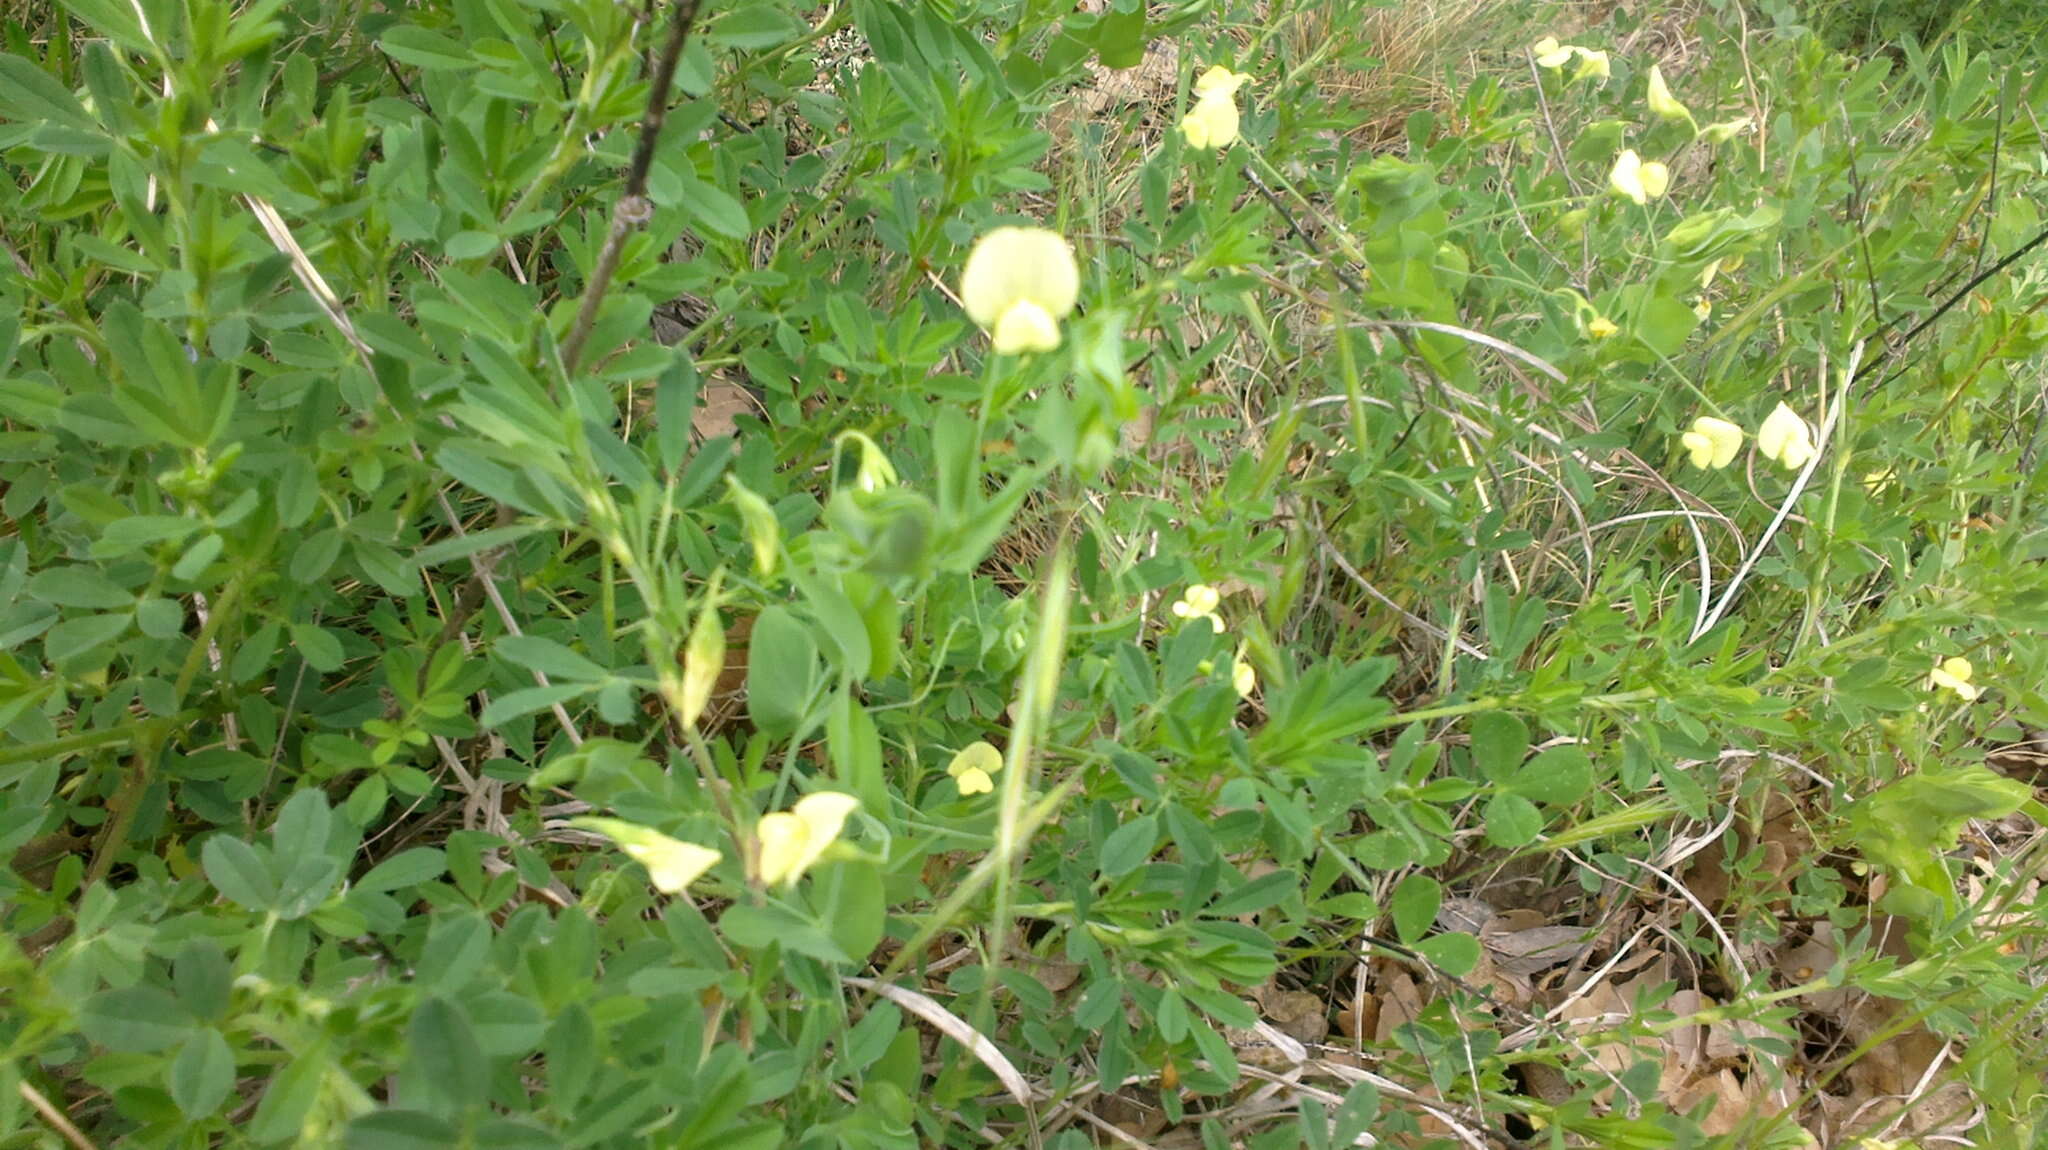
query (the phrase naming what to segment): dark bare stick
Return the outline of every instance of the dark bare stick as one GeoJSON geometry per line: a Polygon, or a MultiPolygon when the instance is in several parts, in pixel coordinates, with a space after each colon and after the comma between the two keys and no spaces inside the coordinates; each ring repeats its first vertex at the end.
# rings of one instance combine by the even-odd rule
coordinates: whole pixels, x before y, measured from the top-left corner
{"type": "Polygon", "coordinates": [[[582,296],[574,323],[561,348],[565,373],[572,376],[621,257],[625,238],[652,216],[652,206],[645,197],[647,177],[665,118],[675,70],[699,8],[699,0],[679,0],[672,10],[669,35],[655,64],[648,107],[622,193],[615,204],[605,242],[582,296]]]}

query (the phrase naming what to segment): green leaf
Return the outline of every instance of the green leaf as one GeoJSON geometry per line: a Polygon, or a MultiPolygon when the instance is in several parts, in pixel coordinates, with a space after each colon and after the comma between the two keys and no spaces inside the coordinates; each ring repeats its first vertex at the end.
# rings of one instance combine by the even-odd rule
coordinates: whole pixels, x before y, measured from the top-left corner
{"type": "Polygon", "coordinates": [[[180,1004],[198,1019],[209,1020],[219,1018],[228,1009],[232,993],[232,972],[222,948],[210,938],[196,938],[184,943],[172,967],[173,988],[180,1004]]]}
{"type": "Polygon", "coordinates": [[[1508,785],[1510,791],[1532,801],[1560,805],[1572,803],[1583,797],[1593,786],[1593,767],[1587,754],[1581,747],[1568,745],[1551,748],[1538,754],[1520,769],[1508,785]]]}
{"type": "Polygon", "coordinates": [[[552,683],[548,685],[521,689],[493,697],[490,703],[480,715],[478,721],[483,727],[496,727],[524,715],[546,709],[557,703],[568,701],[595,689],[595,685],[586,683],[552,683]]]}
{"type": "Polygon", "coordinates": [[[414,568],[425,569],[494,548],[505,546],[546,529],[546,524],[529,522],[490,528],[448,538],[422,548],[413,555],[409,562],[414,568]]]}
{"type": "Polygon", "coordinates": [[[809,629],[784,607],[771,606],[760,612],[749,639],[747,704],[750,716],[762,735],[783,740],[793,735],[809,710],[816,687],[818,651],[809,629]]]}
{"type": "Polygon", "coordinates": [[[188,1118],[197,1119],[211,1115],[225,1099],[234,1085],[236,1068],[234,1056],[225,1039],[218,1030],[209,1027],[191,1034],[170,1065],[168,1072],[168,1086],[172,1099],[188,1118]]]}
{"type": "Polygon", "coordinates": [[[1477,966],[1480,955],[1480,942],[1471,934],[1460,932],[1449,932],[1431,936],[1414,944],[1416,951],[1452,977],[1464,977],[1477,966]]]}
{"type": "Polygon", "coordinates": [[[441,34],[411,25],[398,25],[386,30],[379,39],[378,46],[391,58],[429,72],[442,71],[475,70],[478,66],[477,61],[460,43],[441,34]]]}
{"type": "Polygon", "coordinates": [[[1484,809],[1483,818],[1488,841],[1497,846],[1510,849],[1522,846],[1532,841],[1540,834],[1544,820],[1537,807],[1525,797],[1514,793],[1499,793],[1490,799],[1484,809]]]}
{"type": "Polygon", "coordinates": [[[98,131],[99,126],[69,90],[29,59],[9,53],[0,55],[0,118],[20,122],[48,122],[88,132],[98,131]]]}
{"type": "Polygon", "coordinates": [[[1518,717],[1501,712],[1484,712],[1473,719],[1470,733],[1473,762],[1485,778],[1498,783],[1510,779],[1526,757],[1530,739],[1527,727],[1518,717]]]}
{"type": "Polygon", "coordinates": [[[312,624],[291,623],[288,628],[295,647],[311,668],[324,673],[338,670],[346,660],[341,643],[330,631],[312,624]]]}
{"type": "Polygon", "coordinates": [[[455,1127],[425,1111],[394,1109],[374,1111],[349,1123],[343,1143],[347,1150],[445,1150],[462,1142],[461,1134],[455,1127]]]}
{"type": "Polygon", "coordinates": [[[698,180],[691,183],[684,194],[683,207],[695,222],[714,235],[730,239],[743,239],[752,233],[753,229],[742,202],[716,185],[698,180]]]}
{"type": "Polygon", "coordinates": [[[420,847],[404,851],[378,864],[354,883],[354,889],[375,893],[382,893],[409,888],[438,878],[446,872],[446,861],[444,852],[436,848],[420,847]]]}
{"type": "Polygon", "coordinates": [[[66,662],[117,639],[128,630],[133,618],[129,613],[93,615],[66,620],[52,627],[43,640],[45,658],[52,663],[66,662]]]}
{"type": "Polygon", "coordinates": [[[188,1011],[167,991],[153,986],[136,986],[97,993],[86,1000],[77,1016],[79,1029],[90,1040],[116,1053],[146,1053],[169,1048],[185,1041],[192,1031],[193,1021],[188,1011]]]}
{"type": "Polygon", "coordinates": [[[98,567],[88,564],[68,564],[38,572],[27,580],[23,590],[30,598],[64,607],[109,610],[130,607],[136,602],[136,594],[112,582],[98,567]]]}
{"type": "Polygon", "coordinates": [[[1115,879],[1135,869],[1149,858],[1158,840],[1158,821],[1157,816],[1148,814],[1124,824],[1111,833],[1102,844],[1098,868],[1104,876],[1115,879]]]}
{"type": "Polygon", "coordinates": [[[331,1067],[324,1049],[316,1046],[313,1050],[298,1052],[271,1081],[246,1129],[250,1138],[260,1144],[280,1143],[302,1138],[306,1116],[318,1100],[331,1067]]]}
{"type": "Polygon", "coordinates": [[[225,834],[216,834],[206,840],[201,852],[202,867],[209,881],[229,900],[249,910],[269,911],[277,902],[277,884],[266,855],[260,848],[225,834]]]}
{"type": "Polygon", "coordinates": [[[423,1082],[460,1106],[482,1102],[488,1089],[488,1064],[466,1016],[456,1005],[441,997],[429,997],[415,1010],[407,1034],[411,1058],[423,1082]]]}
{"type": "Polygon", "coordinates": [[[1442,890],[1436,879],[1421,874],[1410,874],[1397,885],[1390,898],[1389,907],[1399,941],[1413,946],[1432,926],[1441,904],[1442,890]]]}
{"type": "Polygon", "coordinates": [[[544,673],[552,678],[587,683],[599,682],[609,678],[612,673],[583,655],[551,640],[532,635],[502,637],[493,646],[495,652],[512,663],[523,668],[544,673]]]}
{"type": "Polygon", "coordinates": [[[770,3],[752,3],[733,8],[712,23],[706,34],[711,41],[727,48],[739,50],[756,50],[774,47],[795,37],[799,32],[799,25],[777,5],[770,3]]]}
{"type": "Polygon", "coordinates": [[[1206,913],[1218,917],[1233,917],[1262,910],[1279,903],[1300,890],[1300,875],[1290,868],[1270,872],[1243,884],[1221,896],[1207,908],[1206,913]]]}
{"type": "Polygon", "coordinates": [[[854,859],[823,867],[813,888],[812,898],[838,949],[856,960],[872,953],[881,941],[887,918],[887,904],[879,867],[865,860],[854,859]]]}

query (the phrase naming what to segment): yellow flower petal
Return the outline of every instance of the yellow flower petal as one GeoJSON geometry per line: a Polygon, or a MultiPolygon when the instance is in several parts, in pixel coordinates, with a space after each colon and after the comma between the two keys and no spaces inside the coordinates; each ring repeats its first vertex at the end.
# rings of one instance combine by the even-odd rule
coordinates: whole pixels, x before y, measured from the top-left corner
{"type": "Polygon", "coordinates": [[[1580,47],[1575,49],[1578,54],[1580,62],[1572,77],[1574,83],[1589,79],[1598,79],[1603,85],[1611,76],[1609,55],[1605,52],[1580,47]]]}
{"type": "Polygon", "coordinates": [[[953,756],[946,769],[948,774],[958,779],[971,770],[989,776],[1000,770],[1003,765],[1002,753],[992,745],[984,741],[977,741],[964,747],[953,756]]]}
{"type": "Polygon", "coordinates": [[[1618,326],[1605,316],[1597,316],[1586,326],[1587,333],[1594,338],[1603,340],[1612,336],[1618,332],[1618,326]]]}
{"type": "Polygon", "coordinates": [[[1975,671],[1969,660],[1961,657],[1950,657],[1941,661],[1930,674],[1929,681],[1931,687],[1948,689],[1966,701],[1975,701],[1981,694],[1981,689],[1971,681],[1975,671]]]}
{"type": "Polygon", "coordinates": [[[1039,305],[1029,300],[1019,300],[1000,316],[992,331],[992,348],[997,354],[1013,355],[1056,350],[1060,346],[1061,336],[1057,321],[1039,305]]]}
{"type": "Polygon", "coordinates": [[[859,805],[853,796],[837,792],[816,792],[801,799],[787,812],[777,812],[762,816],[756,826],[759,854],[759,874],[767,885],[793,884],[819,859],[824,851],[839,835],[849,814],[859,805]]]}
{"type": "Polygon", "coordinates": [[[1744,436],[1740,427],[1728,421],[1709,416],[1703,416],[1696,419],[1689,430],[1682,436],[1682,442],[1691,454],[1691,463],[1697,467],[1719,469],[1729,465],[1739,452],[1744,436]]]}
{"type": "Polygon", "coordinates": [[[685,727],[694,727],[704,711],[718,680],[725,668],[726,636],[717,608],[717,576],[699,611],[684,648],[679,719],[685,727]]]}
{"type": "Polygon", "coordinates": [[[1639,178],[1642,188],[1648,199],[1661,198],[1667,190],[1670,182],[1669,169],[1661,162],[1651,161],[1640,164],[1639,178]]]}
{"type": "Polygon", "coordinates": [[[1788,470],[1798,470],[1811,460],[1815,453],[1810,427],[1783,402],[1779,402],[1757,431],[1756,441],[1759,452],[1788,470]]]}
{"type": "Polygon", "coordinates": [[[1224,148],[1235,142],[1238,137],[1240,114],[1233,96],[1226,90],[1199,97],[1193,107],[1180,121],[1179,128],[1190,146],[1199,149],[1224,148]]]}
{"type": "Polygon", "coordinates": [[[598,832],[613,840],[626,855],[647,868],[652,886],[664,893],[677,893],[699,878],[723,857],[718,851],[674,838],[624,820],[599,817],[583,817],[571,820],[571,826],[598,832]]]}
{"type": "Polygon", "coordinates": [[[1705,322],[1712,314],[1712,303],[1703,296],[1696,299],[1692,310],[1700,322],[1705,322]]]}
{"type": "Polygon", "coordinates": [[[1072,247],[1061,234],[1037,227],[998,227],[981,237],[969,254],[959,287],[962,303],[970,318],[985,329],[993,329],[1022,302],[1034,305],[1042,317],[1010,316],[1014,333],[1038,333],[1041,343],[1043,320],[1057,321],[1072,312],[1079,293],[1079,272],[1072,247]]]}
{"type": "Polygon", "coordinates": [[[1198,97],[1209,97],[1213,95],[1231,96],[1241,87],[1251,82],[1252,77],[1248,74],[1234,73],[1226,67],[1218,65],[1209,68],[1194,80],[1191,91],[1198,97]]]}
{"type": "Polygon", "coordinates": [[[993,791],[993,781],[989,773],[978,768],[969,767],[956,775],[956,785],[960,795],[965,796],[987,793],[993,791]]]}
{"type": "Polygon", "coordinates": [[[1240,656],[1233,661],[1232,674],[1232,681],[1235,691],[1243,698],[1250,698],[1256,688],[1257,680],[1255,669],[1240,656]]]}
{"type": "Polygon", "coordinates": [[[1610,172],[1609,183],[1611,190],[1639,205],[1646,204],[1649,197],[1642,178],[1643,164],[1638,154],[1632,149],[1625,149],[1618,155],[1610,172]]]}
{"type": "Polygon", "coordinates": [[[1648,79],[1647,103],[1653,113],[1666,121],[1691,120],[1691,114],[1672,94],[1658,66],[1652,64],[1648,79]]]}
{"type": "Polygon", "coordinates": [[[1546,68],[1559,68],[1571,59],[1578,49],[1560,44],[1555,37],[1546,36],[1531,46],[1530,50],[1539,66],[1546,68]]]}

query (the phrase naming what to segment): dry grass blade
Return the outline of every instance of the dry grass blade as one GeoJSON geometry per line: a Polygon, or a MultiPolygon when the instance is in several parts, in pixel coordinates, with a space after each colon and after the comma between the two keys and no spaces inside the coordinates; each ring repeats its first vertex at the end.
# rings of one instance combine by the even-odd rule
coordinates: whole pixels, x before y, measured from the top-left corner
{"type": "Polygon", "coordinates": [[[1036,1093],[1030,1084],[995,1044],[939,1002],[921,993],[893,983],[854,976],[841,976],[845,984],[874,994],[899,1006],[933,1027],[964,1048],[993,1073],[1017,1102],[1029,1109],[1036,1093]]]}

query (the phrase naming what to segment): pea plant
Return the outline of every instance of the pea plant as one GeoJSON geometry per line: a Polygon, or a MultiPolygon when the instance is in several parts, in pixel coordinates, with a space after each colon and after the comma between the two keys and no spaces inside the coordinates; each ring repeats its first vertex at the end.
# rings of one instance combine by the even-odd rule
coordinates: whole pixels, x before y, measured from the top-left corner
{"type": "Polygon", "coordinates": [[[1935,26],[1875,43],[1781,0],[1512,9],[1466,2],[798,0],[63,0],[6,6],[0,97],[0,995],[0,1147],[1094,1147],[2031,1145],[2048,1117],[2041,762],[2048,751],[2048,533],[2042,520],[2048,87],[2025,36],[1980,47],[1935,26]]]}

